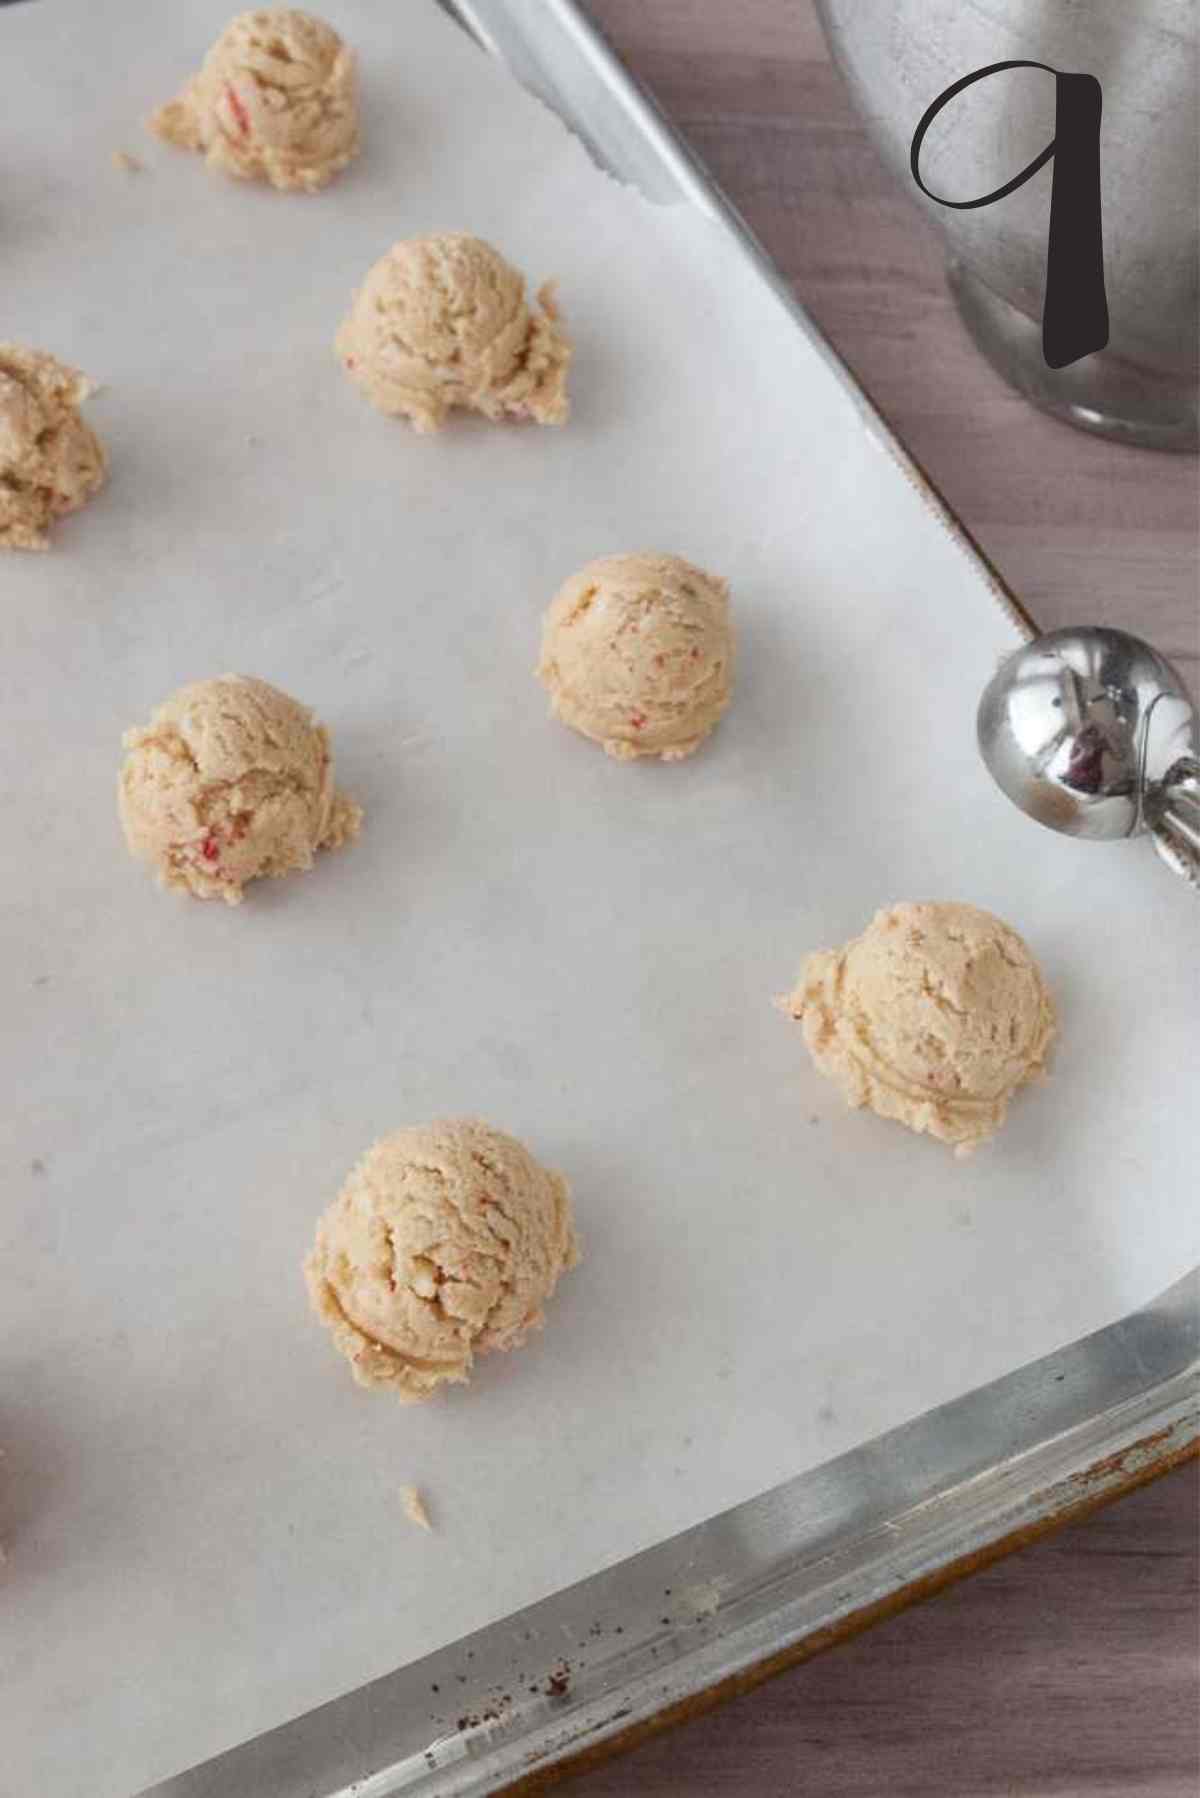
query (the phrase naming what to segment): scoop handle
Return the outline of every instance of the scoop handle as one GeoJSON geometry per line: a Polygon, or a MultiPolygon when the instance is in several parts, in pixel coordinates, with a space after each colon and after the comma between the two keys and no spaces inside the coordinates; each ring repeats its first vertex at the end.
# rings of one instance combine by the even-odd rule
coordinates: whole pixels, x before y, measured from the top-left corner
{"type": "Polygon", "coordinates": [[[1200,896],[1200,760],[1186,755],[1180,758],[1144,800],[1145,822],[1159,856],[1171,870],[1189,883],[1200,896]]]}

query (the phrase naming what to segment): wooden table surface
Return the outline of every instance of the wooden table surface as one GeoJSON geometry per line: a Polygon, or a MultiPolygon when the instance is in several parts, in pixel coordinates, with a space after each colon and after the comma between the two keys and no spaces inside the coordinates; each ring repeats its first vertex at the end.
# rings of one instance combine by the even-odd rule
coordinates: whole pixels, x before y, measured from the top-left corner
{"type": "MultiPolygon", "coordinates": [[[[1005,387],[967,341],[943,284],[937,238],[874,154],[831,64],[808,0],[589,0],[585,3],[633,72],[652,90],[792,281],[800,298],[1041,626],[1104,621],[1138,631],[1199,679],[1197,461],[1112,446],[1039,415],[1005,387]]],[[[581,1798],[705,1798],[714,1793],[790,1798],[1194,1798],[1200,1786],[1200,1724],[1197,1713],[1200,1474],[1195,1464],[868,1634],[574,1781],[581,1798]]]]}

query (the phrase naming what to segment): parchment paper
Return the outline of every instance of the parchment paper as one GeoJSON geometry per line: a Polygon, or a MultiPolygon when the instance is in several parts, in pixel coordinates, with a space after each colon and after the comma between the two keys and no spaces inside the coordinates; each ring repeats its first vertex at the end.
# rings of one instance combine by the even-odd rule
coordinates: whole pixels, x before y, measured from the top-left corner
{"type": "Polygon", "coordinates": [[[234,185],[144,137],[138,120],[184,78],[225,19],[225,3],[38,2],[0,15],[2,331],[75,361],[106,385],[89,412],[112,449],[112,485],[42,556],[1,563],[5,955],[0,1460],[0,1790],[17,1798],[116,1798],[324,1701],[1150,1300],[1200,1254],[1188,1169],[1196,1144],[1187,976],[1195,903],[1142,846],[1077,846],[1039,833],[990,789],[972,743],[976,695],[1015,634],[976,568],[863,425],[850,398],[757,279],[699,218],[655,210],[597,172],[559,126],[428,5],[339,0],[327,12],[363,54],[367,152],[318,199],[234,185]],[[416,1411],[358,1391],[307,1311],[298,1267],[318,1213],[370,1140],[401,1123],[465,1110],[514,1130],[573,1181],[585,1251],[533,1347],[484,1362],[472,1387],[416,1411]],[[808,948],[842,940],[889,898],[958,896],[997,909],[1028,936],[1054,983],[1064,1029],[1053,1083],[1022,1098],[1002,1139],[965,1166],[940,1147],[843,1108],[773,1004],[808,948]],[[342,782],[367,808],[361,844],[233,910],[165,897],[126,856],[113,810],[120,735],[180,682],[232,668],[264,675],[314,705],[333,730],[342,782]],[[460,422],[429,440],[370,412],[329,349],[352,286],[394,237],[441,227],[489,234],[536,280],[555,275],[578,347],[574,419],[563,432],[460,422]],[[619,766],[551,721],[532,674],[541,612],[560,580],[592,554],[637,546],[675,548],[732,579],[741,647],[735,708],[707,750],[682,766],[619,766]],[[431,1538],[405,1522],[400,1485],[421,1483],[439,1524],[431,1538]],[[110,166],[119,147],[146,159],[140,176],[110,166]]]}

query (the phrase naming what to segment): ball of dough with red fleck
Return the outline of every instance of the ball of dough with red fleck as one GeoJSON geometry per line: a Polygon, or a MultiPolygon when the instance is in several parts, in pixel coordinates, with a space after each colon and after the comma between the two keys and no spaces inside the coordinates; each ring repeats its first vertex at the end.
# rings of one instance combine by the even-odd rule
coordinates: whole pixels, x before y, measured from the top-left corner
{"type": "Polygon", "coordinates": [[[49,528],[55,519],[80,508],[104,483],[107,459],[101,443],[80,415],[79,406],[93,389],[87,378],[47,353],[10,343],[0,343],[0,548],[34,550],[47,548],[49,528]]]}
{"type": "Polygon", "coordinates": [[[840,949],[814,952],[805,959],[795,991],[781,1003],[802,1025],[805,1041],[818,1068],[837,1083],[849,1103],[938,1138],[965,1154],[1000,1129],[1015,1091],[1044,1072],[1056,1028],[1053,1006],[1037,961],[1021,937],[1000,919],[974,905],[946,902],[908,902],[881,909],[864,932],[840,949]]]}
{"type": "Polygon", "coordinates": [[[579,1253],[567,1181],[538,1163],[519,1141],[483,1122],[459,1118],[401,1130],[375,1143],[359,1161],[320,1222],[304,1271],[312,1305],[361,1386],[387,1387],[408,1403],[429,1398],[441,1384],[467,1381],[477,1353],[516,1348],[543,1322],[543,1307],[564,1271],[577,1264],[579,1253]]]}
{"type": "Polygon", "coordinates": [[[523,419],[546,425],[564,423],[569,411],[565,384],[572,349],[560,323],[550,283],[539,289],[536,306],[527,302],[524,278],[490,244],[460,232],[399,241],[370,269],[337,336],[335,348],[346,370],[372,405],[385,414],[406,417],[421,433],[439,430],[451,408],[473,409],[494,421],[523,419]]]}
{"type": "Polygon", "coordinates": [[[596,559],[570,578],[552,601],[545,618],[538,675],[550,694],[553,711],[565,724],[597,742],[618,759],[656,756],[670,762],[691,754],[714,728],[730,702],[734,657],[727,582],[674,555],[630,553],[596,559]]]}
{"type": "Polygon", "coordinates": [[[117,785],[119,813],[131,853],[151,866],[162,886],[201,897],[240,903],[246,883],[311,868],[317,849],[341,846],[359,834],[362,810],[335,789],[330,735],[307,708],[264,681],[241,675],[227,675],[182,687],[154,712],[148,726],[125,733],[126,756],[117,785]]]}
{"type": "Polygon", "coordinates": [[[203,152],[209,164],[237,178],[265,180],[277,189],[313,192],[323,187],[359,153],[359,128],[355,59],[335,30],[319,18],[289,7],[251,10],[234,18],[209,51],[200,69],[176,99],[159,108],[148,121],[151,132],[177,147],[203,152]]]}

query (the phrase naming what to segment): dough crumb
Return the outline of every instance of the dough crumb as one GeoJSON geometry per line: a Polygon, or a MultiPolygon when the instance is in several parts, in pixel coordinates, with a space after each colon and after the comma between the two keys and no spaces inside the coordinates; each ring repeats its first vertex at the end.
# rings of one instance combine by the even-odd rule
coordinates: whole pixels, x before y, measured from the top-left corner
{"type": "Polygon", "coordinates": [[[721,1607],[723,1591],[731,1584],[728,1575],[719,1575],[683,1588],[679,1595],[680,1606],[690,1612],[692,1617],[698,1621],[713,1617],[721,1607]]]}
{"type": "Polygon", "coordinates": [[[248,11],[235,17],[212,46],[198,72],[175,99],[157,109],[148,122],[152,133],[174,146],[204,153],[209,165],[237,178],[263,180],[279,190],[319,191],[358,154],[360,145],[355,57],[328,23],[303,11],[280,7],[248,11]]]}
{"type": "Polygon", "coordinates": [[[656,756],[666,761],[682,759],[696,750],[717,724],[730,702],[734,658],[727,583],[678,557],[650,552],[606,556],[589,563],[563,585],[546,612],[537,675],[549,693],[553,712],[570,727],[602,745],[609,755],[622,760],[656,756]]]}
{"type": "Polygon", "coordinates": [[[401,1130],[375,1143],[353,1168],[336,1199],[320,1219],[304,1272],[313,1308],[360,1385],[387,1387],[406,1403],[427,1400],[441,1384],[467,1382],[478,1353],[516,1348],[543,1323],[543,1307],[563,1273],[580,1260],[569,1191],[563,1176],[541,1166],[516,1139],[477,1120],[459,1118],[401,1130]]]}
{"type": "Polygon", "coordinates": [[[143,172],[144,168],[142,161],[131,153],[121,149],[117,149],[112,152],[112,165],[119,171],[131,174],[143,172]]]}
{"type": "Polygon", "coordinates": [[[452,407],[471,409],[493,421],[524,419],[547,425],[564,423],[568,415],[566,380],[572,349],[559,321],[552,283],[539,289],[536,309],[527,304],[524,278],[489,243],[465,234],[446,234],[399,241],[370,269],[336,337],[335,350],[348,374],[377,411],[407,418],[418,432],[438,431],[452,407]]]}
{"type": "Polygon", "coordinates": [[[151,866],[162,886],[203,898],[239,903],[249,880],[310,869],[318,849],[344,846],[359,834],[362,809],[335,788],[330,735],[307,708],[266,682],[242,675],[227,675],[182,687],[153,713],[149,725],[125,733],[126,756],[118,781],[118,810],[131,853],[151,866]]]}
{"type": "Polygon", "coordinates": [[[80,405],[96,389],[86,376],[44,352],[7,342],[0,342],[0,549],[44,550],[52,521],[82,507],[105,482],[108,460],[100,441],[80,415],[80,405]]]}
{"type": "Polygon", "coordinates": [[[795,990],[778,1003],[802,1025],[805,1042],[818,1069],[837,1083],[848,1102],[945,1142],[963,1157],[994,1134],[1004,1122],[1010,1100],[1019,1088],[1044,1073],[1057,1022],[1041,970],[1026,944],[1008,925],[984,910],[962,903],[908,902],[881,909],[863,934],[838,950],[816,952],[805,958],[795,990]]]}
{"type": "Polygon", "coordinates": [[[432,1532],[433,1526],[421,1492],[417,1486],[409,1484],[401,1487],[401,1497],[406,1515],[413,1523],[428,1532],[432,1532]]]}

